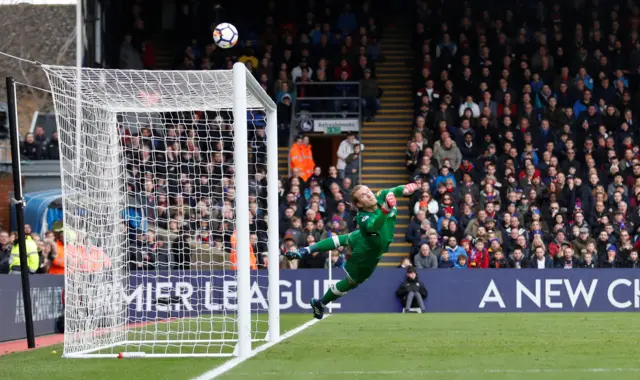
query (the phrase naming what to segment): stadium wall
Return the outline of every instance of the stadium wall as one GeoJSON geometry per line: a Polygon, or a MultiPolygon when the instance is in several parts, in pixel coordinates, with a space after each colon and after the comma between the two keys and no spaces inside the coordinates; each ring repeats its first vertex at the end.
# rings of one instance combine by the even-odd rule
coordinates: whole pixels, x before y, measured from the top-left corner
{"type": "MultiPolygon", "coordinates": [[[[420,277],[430,293],[426,303],[428,312],[566,312],[571,311],[594,312],[629,312],[640,310],[640,271],[632,269],[572,270],[555,269],[539,270],[489,270],[421,270],[420,277]]],[[[191,317],[203,313],[215,313],[235,308],[235,281],[223,281],[222,273],[201,273],[197,276],[186,274],[169,278],[155,273],[144,276],[131,277],[129,294],[108,285],[96,288],[91,307],[109,316],[128,303],[130,320],[140,322],[171,318],[191,317]]],[[[401,269],[383,269],[377,271],[368,281],[349,293],[333,306],[333,312],[358,313],[364,312],[393,313],[402,310],[394,292],[405,276],[401,269]]],[[[281,308],[283,312],[309,312],[308,299],[320,296],[329,285],[326,270],[281,271],[281,308]]],[[[38,335],[53,333],[55,329],[55,320],[62,310],[60,297],[63,284],[62,276],[31,276],[36,329],[38,335]]],[[[4,304],[0,309],[0,341],[23,338],[24,330],[19,276],[0,276],[0,294],[4,304]]],[[[252,281],[253,310],[267,310],[266,278],[255,276],[252,281]]]]}

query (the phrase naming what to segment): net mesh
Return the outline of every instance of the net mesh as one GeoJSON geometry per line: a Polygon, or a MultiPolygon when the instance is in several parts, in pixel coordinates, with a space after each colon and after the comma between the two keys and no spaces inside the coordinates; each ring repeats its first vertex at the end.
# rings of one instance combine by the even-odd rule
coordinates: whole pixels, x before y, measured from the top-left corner
{"type": "MultiPolygon", "coordinates": [[[[235,185],[232,71],[174,72],[147,72],[83,69],[81,85],[77,85],[75,68],[44,67],[51,84],[60,137],[66,256],[65,354],[139,352],[162,355],[231,355],[237,339],[235,221],[235,185]],[[79,89],[83,102],[78,106],[76,96],[79,89]]],[[[266,116],[259,95],[248,93],[249,196],[251,253],[252,340],[264,340],[268,331],[266,254],[267,248],[266,116]]]]}

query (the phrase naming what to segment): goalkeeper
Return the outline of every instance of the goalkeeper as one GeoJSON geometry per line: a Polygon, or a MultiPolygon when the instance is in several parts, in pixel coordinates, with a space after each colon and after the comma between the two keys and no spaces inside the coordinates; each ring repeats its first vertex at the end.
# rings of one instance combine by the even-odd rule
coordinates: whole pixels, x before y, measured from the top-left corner
{"type": "Polygon", "coordinates": [[[368,279],[375,270],[379,261],[393,240],[395,230],[397,210],[396,205],[396,196],[409,196],[419,187],[415,183],[410,184],[380,191],[375,195],[367,186],[359,185],[354,188],[351,194],[353,204],[359,209],[356,218],[359,229],[347,235],[337,235],[301,249],[297,252],[288,252],[284,255],[290,260],[299,259],[304,255],[314,252],[331,250],[341,246],[347,246],[347,260],[344,267],[346,274],[345,278],[332,286],[320,299],[311,299],[310,303],[315,318],[322,319],[325,305],[336,300],[368,279]]]}

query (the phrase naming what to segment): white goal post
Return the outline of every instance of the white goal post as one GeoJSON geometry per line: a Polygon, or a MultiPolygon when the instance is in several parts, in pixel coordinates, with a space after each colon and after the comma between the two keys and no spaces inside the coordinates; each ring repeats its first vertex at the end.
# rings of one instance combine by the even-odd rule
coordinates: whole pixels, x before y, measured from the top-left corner
{"type": "Polygon", "coordinates": [[[253,342],[280,340],[277,127],[276,106],[245,66],[237,62],[231,70],[197,71],[140,71],[82,68],[79,76],[76,67],[43,65],[53,96],[60,143],[64,222],[65,266],[65,323],[64,358],[133,357],[250,356],[253,342]]]}

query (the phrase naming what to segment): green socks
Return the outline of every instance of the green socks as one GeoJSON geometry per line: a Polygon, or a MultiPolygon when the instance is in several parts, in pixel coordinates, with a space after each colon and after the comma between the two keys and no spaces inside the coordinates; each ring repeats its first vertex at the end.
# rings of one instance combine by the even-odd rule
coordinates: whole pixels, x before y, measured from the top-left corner
{"type": "Polygon", "coordinates": [[[323,305],[325,305],[338,299],[344,295],[350,290],[355,288],[359,285],[350,283],[346,277],[337,283],[331,286],[329,290],[324,294],[320,301],[323,305]]]}

